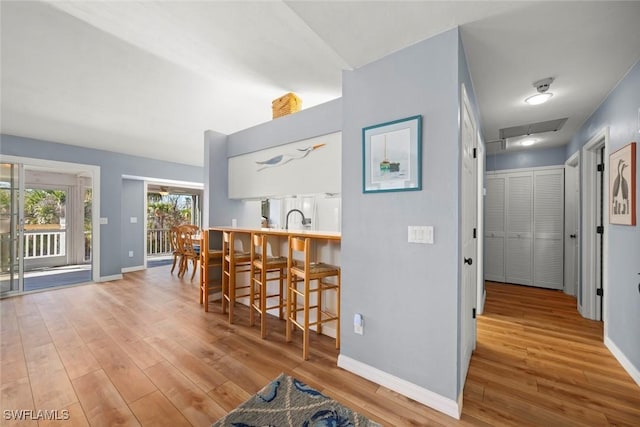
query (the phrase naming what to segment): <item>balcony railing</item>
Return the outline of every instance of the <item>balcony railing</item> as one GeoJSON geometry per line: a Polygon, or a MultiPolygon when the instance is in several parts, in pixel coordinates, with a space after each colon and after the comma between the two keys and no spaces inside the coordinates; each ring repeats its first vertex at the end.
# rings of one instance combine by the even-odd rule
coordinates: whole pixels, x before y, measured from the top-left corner
{"type": "Polygon", "coordinates": [[[26,230],[24,236],[24,259],[33,259],[54,257],[66,255],[66,231],[32,231],[26,230]]]}
{"type": "Polygon", "coordinates": [[[162,255],[170,255],[172,252],[170,240],[169,229],[148,229],[147,234],[147,256],[162,255]]]}

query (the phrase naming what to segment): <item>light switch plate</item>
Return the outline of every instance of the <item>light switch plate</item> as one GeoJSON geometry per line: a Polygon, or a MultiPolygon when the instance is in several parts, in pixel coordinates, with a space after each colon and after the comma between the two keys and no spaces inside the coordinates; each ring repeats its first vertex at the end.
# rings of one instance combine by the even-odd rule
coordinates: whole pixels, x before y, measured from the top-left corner
{"type": "Polygon", "coordinates": [[[137,217],[130,217],[130,223],[137,223],[138,221],[137,222],[137,217]]]}
{"type": "Polygon", "coordinates": [[[101,217],[100,219],[100,223],[101,225],[105,225],[108,224],[108,218],[106,217],[101,217]]]}
{"type": "Polygon", "coordinates": [[[429,244],[433,244],[434,240],[434,230],[433,226],[408,226],[408,242],[411,243],[429,244]]]}

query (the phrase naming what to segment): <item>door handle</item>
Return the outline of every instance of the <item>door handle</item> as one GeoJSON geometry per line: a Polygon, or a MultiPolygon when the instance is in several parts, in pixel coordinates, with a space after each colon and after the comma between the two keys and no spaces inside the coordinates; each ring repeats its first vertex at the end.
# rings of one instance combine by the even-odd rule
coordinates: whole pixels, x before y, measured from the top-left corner
{"type": "Polygon", "coordinates": [[[569,237],[573,239],[574,239],[578,236],[575,234],[570,234],[570,236],[569,237]]]}
{"type": "Polygon", "coordinates": [[[473,263],[473,262],[472,258],[464,258],[464,263],[469,264],[467,265],[472,265],[473,263]]]}

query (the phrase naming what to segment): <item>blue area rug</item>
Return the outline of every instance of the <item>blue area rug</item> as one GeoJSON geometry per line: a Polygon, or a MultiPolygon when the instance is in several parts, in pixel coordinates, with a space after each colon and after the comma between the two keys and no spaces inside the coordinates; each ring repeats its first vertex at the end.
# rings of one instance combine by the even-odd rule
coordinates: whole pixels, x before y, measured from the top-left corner
{"type": "Polygon", "coordinates": [[[213,427],[277,427],[284,426],[319,427],[379,427],[380,425],[357,413],[292,377],[282,374],[244,403],[221,419],[214,423],[213,427]]]}

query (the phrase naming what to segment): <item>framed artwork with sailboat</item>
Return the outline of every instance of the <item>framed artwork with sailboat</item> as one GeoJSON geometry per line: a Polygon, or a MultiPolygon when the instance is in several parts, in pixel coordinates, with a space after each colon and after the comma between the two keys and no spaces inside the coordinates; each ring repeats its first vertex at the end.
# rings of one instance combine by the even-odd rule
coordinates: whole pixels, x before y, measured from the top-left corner
{"type": "Polygon", "coordinates": [[[609,166],[609,221],[611,224],[632,225],[636,225],[636,142],[631,142],[610,155],[609,166]]]}
{"type": "Polygon", "coordinates": [[[363,155],[363,193],[422,190],[421,166],[422,117],[418,115],[363,128],[362,133],[363,155]]]}

